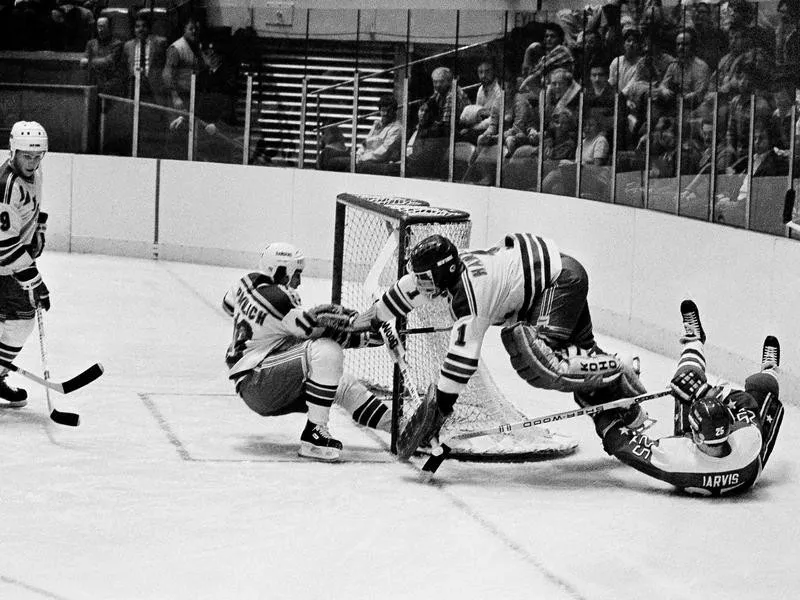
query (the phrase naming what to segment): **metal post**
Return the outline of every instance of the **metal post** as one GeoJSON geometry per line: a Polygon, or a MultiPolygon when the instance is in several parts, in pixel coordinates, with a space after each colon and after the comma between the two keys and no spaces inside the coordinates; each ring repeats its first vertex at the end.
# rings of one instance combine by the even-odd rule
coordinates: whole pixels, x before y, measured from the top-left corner
{"type": "Polygon", "coordinates": [[[581,196],[581,190],[582,156],[583,145],[584,117],[584,94],[582,89],[579,96],[578,135],[578,142],[575,160],[576,165],[575,178],[575,197],[580,198],[581,196]]]}
{"type": "Polygon", "coordinates": [[[409,79],[406,72],[403,77],[402,86],[402,103],[403,109],[401,121],[402,121],[401,138],[400,175],[401,179],[406,177],[406,167],[408,136],[409,108],[409,79]]]}
{"type": "Polygon", "coordinates": [[[498,139],[496,153],[496,162],[495,185],[497,187],[502,187],[502,165],[504,150],[504,135],[505,113],[505,104],[506,90],[502,89],[500,90],[499,106],[498,139]]]}
{"type": "MultiPolygon", "coordinates": [[[[307,105],[308,83],[308,77],[304,76],[302,81],[300,123],[300,130],[299,147],[298,154],[299,152],[297,168],[302,169],[304,168],[306,127],[307,119],[307,105]]],[[[317,130],[319,133],[319,123],[317,123],[317,130]]]]}
{"type": "Polygon", "coordinates": [[[645,209],[649,208],[649,196],[650,174],[650,169],[651,133],[651,120],[652,98],[652,92],[648,97],[647,102],[646,121],[646,143],[645,166],[644,206],[645,209]]]}
{"type": "Polygon", "coordinates": [[[537,168],[537,178],[536,191],[541,194],[542,188],[543,169],[544,151],[545,110],[545,90],[541,88],[539,95],[539,148],[537,168]]]}
{"type": "Polygon", "coordinates": [[[449,140],[448,167],[448,182],[452,182],[454,173],[454,163],[455,131],[457,123],[457,100],[458,78],[454,76],[452,81],[450,93],[451,97],[451,104],[449,140]]]}
{"type": "Polygon", "coordinates": [[[106,99],[101,97],[100,129],[99,144],[99,152],[101,155],[104,151],[105,142],[106,115],[106,99]]]}
{"type": "Polygon", "coordinates": [[[131,157],[138,157],[138,140],[140,117],[141,85],[141,77],[142,67],[135,68],[134,79],[134,101],[133,112],[132,135],[132,140],[131,157]]]}
{"type": "MultiPolygon", "coordinates": [[[[252,98],[253,79],[252,74],[248,73],[247,78],[244,131],[243,140],[243,156],[242,165],[249,165],[249,155],[251,128],[252,98]]],[[[302,154],[303,136],[302,138],[302,134],[300,140],[301,156],[302,154]]],[[[302,133],[302,126],[301,128],[301,135],[302,133]]]]}
{"type": "Polygon", "coordinates": [[[350,170],[351,173],[354,173],[356,169],[356,164],[358,117],[359,76],[359,72],[356,70],[354,82],[352,112],[351,135],[350,170]]]}
{"type": "Polygon", "coordinates": [[[618,141],[619,119],[619,94],[617,91],[614,98],[613,119],[612,142],[612,168],[610,185],[611,203],[616,203],[617,160],[617,156],[619,149],[618,141]]]}
{"type": "Polygon", "coordinates": [[[195,131],[195,113],[196,91],[196,73],[192,72],[191,76],[190,91],[190,95],[188,129],[188,149],[187,160],[192,162],[194,155],[195,131]]]}
{"type": "Polygon", "coordinates": [[[678,96],[678,123],[676,157],[676,182],[675,209],[674,214],[680,214],[681,184],[682,143],[683,133],[683,119],[684,99],[682,94],[678,96]]]}
{"type": "Polygon", "coordinates": [[[718,92],[715,92],[713,98],[713,106],[712,139],[710,172],[709,193],[707,208],[707,220],[712,223],[715,217],[717,164],[717,156],[718,112],[719,108],[718,103],[718,92]]]}
{"type": "Polygon", "coordinates": [[[753,171],[754,129],[755,107],[756,96],[752,92],[750,96],[749,125],[747,182],[744,227],[749,230],[750,228],[751,203],[753,171]]]}

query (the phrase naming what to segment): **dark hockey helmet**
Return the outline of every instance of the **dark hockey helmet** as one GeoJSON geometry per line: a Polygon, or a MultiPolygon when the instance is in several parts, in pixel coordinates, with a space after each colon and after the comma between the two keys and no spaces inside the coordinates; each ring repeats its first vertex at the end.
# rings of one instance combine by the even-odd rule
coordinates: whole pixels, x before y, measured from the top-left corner
{"type": "Polygon", "coordinates": [[[697,445],[701,443],[709,445],[721,444],[727,440],[734,420],[733,416],[729,410],[722,401],[718,394],[718,389],[712,388],[711,392],[705,396],[694,401],[690,408],[688,419],[694,440],[697,445]]]}
{"type": "Polygon", "coordinates": [[[436,234],[423,239],[412,248],[407,265],[407,272],[413,276],[418,290],[431,296],[435,296],[441,294],[456,283],[460,275],[462,264],[455,246],[449,239],[441,235],[436,234]]]}

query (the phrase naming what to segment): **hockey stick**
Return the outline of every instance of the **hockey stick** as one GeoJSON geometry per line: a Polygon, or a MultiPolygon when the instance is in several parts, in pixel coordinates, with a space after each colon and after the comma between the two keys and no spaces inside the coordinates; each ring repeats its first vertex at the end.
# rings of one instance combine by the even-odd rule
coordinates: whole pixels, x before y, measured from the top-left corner
{"type": "Polygon", "coordinates": [[[384,345],[392,361],[398,366],[404,385],[416,407],[416,411],[409,417],[405,430],[410,434],[406,437],[398,435],[397,444],[397,455],[400,460],[407,460],[418,447],[425,432],[429,429],[432,416],[431,406],[427,397],[421,398],[410,376],[408,365],[403,356],[402,343],[399,339],[394,346],[391,345],[384,329],[381,327],[381,335],[384,340],[384,345]]]}
{"type": "MultiPolygon", "coordinates": [[[[448,441],[457,440],[462,440],[498,434],[503,434],[526,429],[540,425],[584,415],[591,415],[617,408],[624,408],[653,399],[666,396],[672,394],[671,390],[664,390],[656,392],[643,394],[635,397],[624,398],[598,405],[579,408],[512,423],[507,423],[490,428],[458,434],[451,437],[448,441]]],[[[427,459],[422,468],[423,479],[429,480],[452,451],[446,443],[441,443],[439,447],[434,449],[434,453],[427,459]]]]}
{"type": "MultiPolygon", "coordinates": [[[[50,395],[50,387],[45,385],[46,398],[51,420],[62,425],[75,427],[79,425],[80,419],[79,415],[75,413],[58,411],[53,405],[50,395]]],[[[47,364],[47,357],[43,319],[43,309],[34,302],[36,312],[42,365],[45,384],[49,383],[49,370],[47,364]]]]}
{"type": "Polygon", "coordinates": [[[0,359],[0,367],[16,372],[25,377],[43,386],[63,394],[68,394],[90,383],[100,377],[103,373],[103,367],[97,362],[77,375],[63,382],[56,382],[46,379],[4,360],[0,359]]]}
{"type": "Polygon", "coordinates": [[[452,331],[452,326],[434,327],[436,326],[427,326],[423,327],[413,328],[399,330],[400,334],[404,335],[425,334],[430,333],[447,332],[452,331]]]}

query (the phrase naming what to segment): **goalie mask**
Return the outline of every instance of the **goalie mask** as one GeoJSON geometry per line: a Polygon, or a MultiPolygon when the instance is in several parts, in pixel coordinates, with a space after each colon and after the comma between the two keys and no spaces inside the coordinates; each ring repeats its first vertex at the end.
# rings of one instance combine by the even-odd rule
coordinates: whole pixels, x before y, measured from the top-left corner
{"type": "Polygon", "coordinates": [[[46,131],[39,123],[32,121],[19,121],[14,124],[10,131],[9,146],[12,159],[17,151],[28,152],[42,152],[42,157],[48,149],[48,137],[46,131]]]}
{"type": "Polygon", "coordinates": [[[693,402],[690,409],[688,419],[694,441],[697,444],[714,445],[724,443],[728,438],[734,420],[730,411],[719,398],[711,395],[698,399],[693,402]]]}
{"type": "Polygon", "coordinates": [[[291,244],[280,242],[275,242],[267,245],[262,252],[259,263],[259,270],[266,275],[271,278],[274,283],[281,283],[285,276],[291,278],[296,271],[303,271],[305,264],[304,256],[301,250],[291,244]]]}
{"type": "Polygon", "coordinates": [[[413,247],[407,265],[407,272],[414,277],[416,287],[420,292],[432,296],[437,296],[454,285],[460,276],[462,263],[459,257],[457,248],[450,240],[438,234],[427,237],[413,247]]]}

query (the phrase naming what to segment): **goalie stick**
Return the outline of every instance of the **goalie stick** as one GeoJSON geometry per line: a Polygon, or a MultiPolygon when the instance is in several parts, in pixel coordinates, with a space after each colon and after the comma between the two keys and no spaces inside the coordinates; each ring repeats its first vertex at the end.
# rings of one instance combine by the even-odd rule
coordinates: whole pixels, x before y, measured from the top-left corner
{"type": "MultiPolygon", "coordinates": [[[[591,415],[617,408],[624,408],[653,399],[670,395],[672,390],[664,390],[656,392],[643,394],[635,397],[623,398],[602,404],[564,411],[513,423],[508,423],[481,430],[467,432],[454,435],[446,441],[462,440],[523,430],[536,426],[584,415],[591,415]]],[[[441,443],[438,448],[434,448],[433,453],[426,461],[423,466],[421,476],[424,481],[429,481],[452,450],[446,443],[441,443]]]]}

